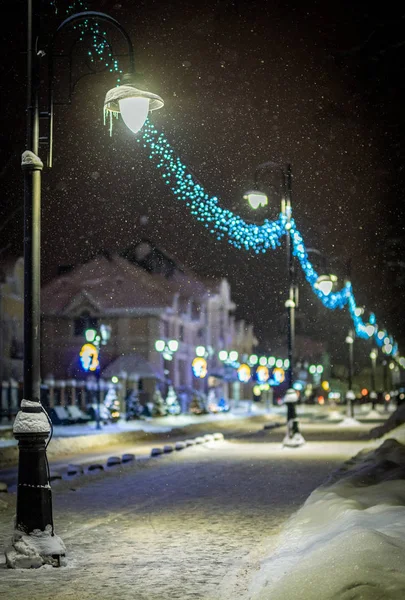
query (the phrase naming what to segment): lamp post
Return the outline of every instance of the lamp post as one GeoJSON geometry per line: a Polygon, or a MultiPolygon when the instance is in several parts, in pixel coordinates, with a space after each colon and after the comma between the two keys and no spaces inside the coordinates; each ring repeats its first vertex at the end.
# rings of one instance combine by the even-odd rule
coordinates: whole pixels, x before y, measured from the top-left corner
{"type": "Polygon", "coordinates": [[[169,341],[161,340],[156,340],[155,345],[155,350],[160,353],[163,357],[163,364],[165,391],[165,398],[167,393],[170,381],[170,377],[165,376],[170,375],[170,371],[166,368],[167,362],[171,362],[175,353],[178,349],[179,344],[177,340],[167,340],[169,341]]]}
{"type": "Polygon", "coordinates": [[[354,351],[354,332],[350,329],[348,333],[345,340],[348,346],[348,390],[346,394],[347,408],[347,414],[349,418],[354,418],[354,410],[353,401],[355,397],[353,390],[353,383],[354,351]]]}
{"type": "MultiPolygon", "coordinates": [[[[40,119],[45,118],[48,128],[45,138],[48,148],[47,165],[52,166],[53,122],[53,50],[56,39],[61,31],[74,24],[81,22],[106,22],[121,34],[128,46],[127,56],[130,64],[130,73],[123,78],[126,84],[114,88],[106,95],[105,110],[111,113],[123,113],[139,114],[142,104],[145,122],[148,112],[164,105],[159,97],[135,88],[132,81],[134,70],[133,47],[130,39],[118,21],[103,13],[88,11],[74,14],[62,22],[48,43],[44,43],[41,34],[41,0],[27,0],[27,75],[26,148],[22,156],[22,167],[24,183],[24,345],[23,368],[23,399],[13,427],[13,433],[19,444],[19,460],[15,530],[10,547],[6,551],[7,566],[29,568],[49,564],[59,566],[66,551],[62,540],[54,533],[51,490],[46,452],[46,441],[50,433],[50,422],[40,402],[40,254],[41,172],[44,164],[38,156],[39,145],[44,139],[40,134],[40,119]],[[48,104],[44,112],[40,111],[40,95],[41,77],[41,65],[48,60],[48,104]],[[29,552],[23,552],[24,543],[29,548],[29,552]],[[36,531],[42,532],[42,537],[37,536],[36,531]],[[49,535],[49,544],[43,541],[49,535]]],[[[73,92],[74,85],[70,85],[69,93],[73,92]]],[[[141,117],[137,124],[142,126],[141,117]]],[[[109,49],[110,44],[104,39],[109,49]]],[[[127,120],[132,122],[130,115],[127,120]]]]}
{"type": "Polygon", "coordinates": [[[254,180],[255,189],[248,192],[244,195],[254,209],[268,204],[267,195],[259,190],[259,173],[266,168],[280,169],[282,182],[281,211],[285,219],[287,268],[288,278],[288,297],[284,304],[287,311],[287,352],[289,364],[286,372],[287,390],[285,401],[287,405],[287,434],[282,444],[295,447],[306,443],[300,432],[296,412],[296,405],[299,396],[293,388],[295,331],[295,313],[298,303],[298,291],[295,281],[295,273],[294,258],[291,241],[292,189],[292,172],[291,163],[283,167],[276,163],[269,161],[259,165],[255,171],[254,180]]]}
{"type": "Polygon", "coordinates": [[[370,381],[371,385],[370,398],[372,402],[372,410],[376,409],[375,408],[377,398],[376,387],[376,363],[378,352],[374,347],[370,352],[371,366],[371,379],[370,381]]]}
{"type": "Polygon", "coordinates": [[[100,346],[108,344],[111,334],[111,327],[101,323],[99,329],[92,328],[92,327],[85,330],[85,338],[87,343],[94,345],[97,355],[96,367],[94,370],[97,382],[96,409],[96,429],[101,431],[101,415],[100,417],[101,400],[100,396],[102,391],[100,381],[101,374],[100,357],[100,346]]]}

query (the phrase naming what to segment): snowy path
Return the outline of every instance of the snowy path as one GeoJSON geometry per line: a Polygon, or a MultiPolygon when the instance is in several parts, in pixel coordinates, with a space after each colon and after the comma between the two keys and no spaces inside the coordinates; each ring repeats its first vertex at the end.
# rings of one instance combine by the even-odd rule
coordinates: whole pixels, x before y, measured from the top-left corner
{"type": "MultiPolygon", "coordinates": [[[[367,442],[357,440],[358,432],[348,432],[347,437],[358,441],[323,442],[311,441],[301,450],[282,449],[279,442],[280,435],[262,431],[236,442],[214,442],[123,468],[108,474],[80,478],[73,482],[63,482],[54,488],[54,510],[56,530],[68,547],[68,567],[60,569],[45,568],[35,571],[0,570],[0,596],[13,600],[23,595],[33,600],[63,600],[71,598],[109,600],[114,596],[118,600],[235,600],[244,594],[244,562],[252,569],[256,563],[251,557],[261,558],[268,547],[269,537],[278,532],[285,521],[325,479],[340,464],[366,446],[367,442]]],[[[10,537],[12,506],[4,507],[0,512],[0,543],[4,547],[10,537]]]]}

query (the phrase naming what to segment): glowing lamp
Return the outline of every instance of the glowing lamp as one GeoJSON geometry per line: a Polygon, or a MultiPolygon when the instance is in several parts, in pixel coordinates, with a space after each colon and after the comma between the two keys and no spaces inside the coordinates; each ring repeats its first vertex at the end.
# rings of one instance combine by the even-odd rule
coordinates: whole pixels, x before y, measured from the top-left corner
{"type": "Polygon", "coordinates": [[[104,105],[105,113],[110,115],[110,127],[111,129],[112,116],[121,114],[123,120],[127,126],[133,133],[137,133],[143,126],[146,121],[149,112],[162,108],[164,104],[163,100],[158,95],[136,88],[133,84],[128,82],[130,75],[125,75],[123,79],[127,80],[124,85],[118,86],[108,91],[105,98],[104,105]]]}
{"type": "MultiPolygon", "coordinates": [[[[249,357],[249,362],[253,365],[257,364],[258,360],[258,356],[253,354],[249,357]]],[[[267,362],[266,363],[267,365],[267,362]]]]}
{"type": "Polygon", "coordinates": [[[247,383],[250,379],[251,377],[251,370],[249,366],[248,365],[243,363],[238,367],[237,372],[238,379],[243,383],[247,383]]]}
{"type": "Polygon", "coordinates": [[[256,210],[257,208],[266,206],[268,204],[268,200],[267,195],[262,192],[255,190],[251,190],[246,193],[243,197],[243,199],[248,201],[252,208],[256,210]]]}
{"type": "Polygon", "coordinates": [[[269,371],[267,367],[268,366],[261,365],[257,368],[256,373],[257,381],[260,383],[265,383],[269,378],[269,371]]]}
{"type": "Polygon", "coordinates": [[[204,346],[197,346],[196,349],[196,355],[200,357],[204,357],[206,351],[204,346]]]}
{"type": "Polygon", "coordinates": [[[316,282],[314,287],[322,292],[323,294],[328,295],[330,294],[337,279],[335,275],[323,275],[319,276],[316,282]]]}
{"type": "Polygon", "coordinates": [[[165,342],[162,340],[157,340],[155,343],[155,349],[159,352],[163,352],[163,351],[165,347],[165,342]]]}
{"type": "Polygon", "coordinates": [[[227,351],[223,350],[221,350],[218,354],[219,359],[222,361],[226,361],[228,357],[228,355],[227,351]]]}
{"type": "Polygon", "coordinates": [[[80,351],[80,362],[83,370],[88,371],[92,371],[92,372],[96,371],[99,365],[98,354],[97,347],[90,343],[85,343],[82,347],[80,351]]]}
{"type": "Polygon", "coordinates": [[[172,352],[176,352],[178,349],[178,347],[179,345],[177,340],[169,340],[168,345],[169,350],[172,352]]]}
{"type": "Polygon", "coordinates": [[[263,357],[265,356],[261,357],[260,356],[259,363],[259,364],[263,366],[267,365],[267,357],[263,357]]]}
{"type": "Polygon", "coordinates": [[[276,385],[278,385],[282,383],[285,379],[285,373],[284,369],[277,367],[273,370],[272,375],[273,379],[276,385]]]}
{"type": "Polygon", "coordinates": [[[371,324],[368,324],[365,329],[366,329],[367,335],[370,337],[374,334],[375,330],[375,326],[371,324]]]}
{"type": "Polygon", "coordinates": [[[85,330],[85,338],[87,342],[92,343],[96,338],[97,333],[96,329],[90,328],[85,330]]]}
{"type": "Polygon", "coordinates": [[[233,362],[237,361],[238,357],[238,352],[236,351],[231,351],[229,354],[229,360],[233,362]]]}
{"type": "Polygon", "coordinates": [[[192,371],[194,376],[201,379],[205,378],[207,374],[207,362],[204,358],[200,357],[197,357],[193,359],[192,364],[192,371]]]}

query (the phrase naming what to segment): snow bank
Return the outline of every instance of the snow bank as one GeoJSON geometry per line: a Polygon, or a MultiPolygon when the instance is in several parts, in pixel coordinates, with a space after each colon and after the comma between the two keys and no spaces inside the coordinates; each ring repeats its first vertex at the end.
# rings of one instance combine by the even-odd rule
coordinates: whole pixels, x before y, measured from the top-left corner
{"type": "Polygon", "coordinates": [[[379,438],[385,434],[391,431],[405,422],[405,403],[403,403],[395,410],[383,424],[372,429],[370,433],[373,438],[379,438]]]}
{"type": "Polygon", "coordinates": [[[361,600],[402,600],[405,596],[405,573],[403,567],[405,555],[405,446],[395,439],[388,439],[373,451],[363,451],[346,463],[333,475],[327,483],[314,491],[303,506],[286,524],[271,555],[263,561],[261,568],[252,581],[249,597],[253,600],[315,600],[361,600]]]}

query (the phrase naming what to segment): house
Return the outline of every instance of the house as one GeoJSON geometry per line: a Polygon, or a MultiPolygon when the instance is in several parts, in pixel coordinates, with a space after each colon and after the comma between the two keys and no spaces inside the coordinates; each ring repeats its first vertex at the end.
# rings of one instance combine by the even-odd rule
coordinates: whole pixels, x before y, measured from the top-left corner
{"type": "MultiPolygon", "coordinates": [[[[175,260],[148,240],[143,240],[120,255],[104,253],[83,264],[62,273],[43,288],[41,297],[42,319],[42,332],[41,371],[44,378],[54,380],[82,380],[89,376],[81,368],[79,353],[85,341],[84,334],[89,327],[99,328],[102,323],[110,332],[108,343],[100,346],[99,356],[101,376],[106,380],[117,379],[126,390],[133,388],[141,389],[149,398],[158,384],[165,394],[164,387],[169,381],[177,388],[206,390],[206,382],[195,378],[191,367],[198,346],[205,348],[211,372],[217,366],[219,350],[232,348],[238,331],[238,343],[243,343],[245,350],[256,341],[251,327],[242,328],[249,336],[242,337],[234,317],[235,306],[231,299],[230,286],[226,279],[210,280],[200,278],[192,272],[177,264],[175,260]],[[156,351],[156,340],[175,340],[179,345],[173,354],[156,351]]],[[[216,380],[209,383],[227,386],[216,380]]]]}

